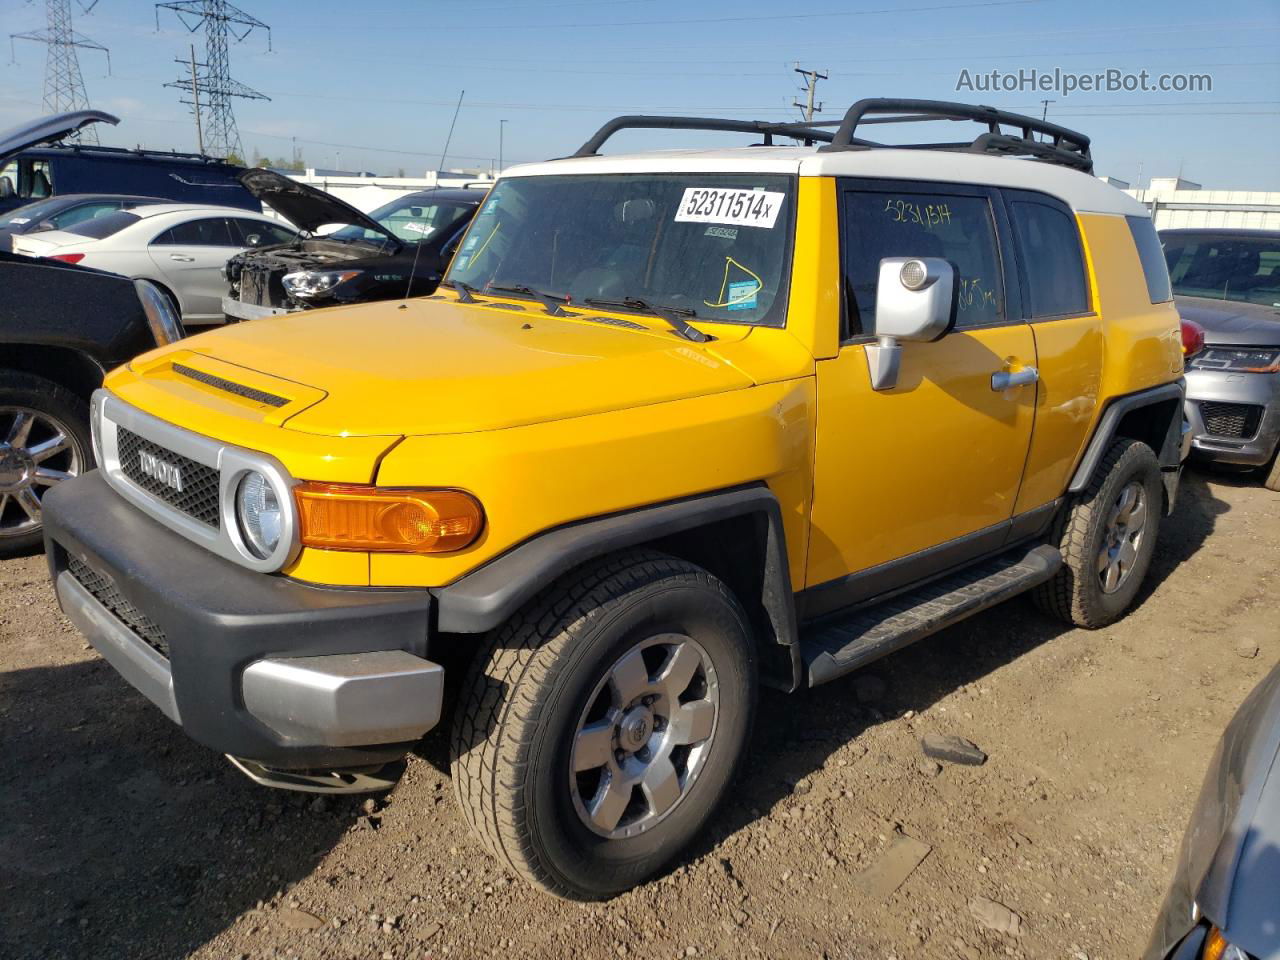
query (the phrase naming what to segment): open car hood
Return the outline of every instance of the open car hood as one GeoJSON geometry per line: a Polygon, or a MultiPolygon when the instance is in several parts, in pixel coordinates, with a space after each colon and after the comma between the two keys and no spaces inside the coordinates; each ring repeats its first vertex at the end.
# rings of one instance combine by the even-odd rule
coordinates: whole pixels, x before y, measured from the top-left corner
{"type": "Polygon", "coordinates": [[[391,243],[393,253],[403,247],[402,242],[384,227],[359,210],[328,193],[270,170],[253,167],[239,176],[240,182],[254,197],[271,207],[301,229],[313,234],[321,227],[330,224],[341,224],[357,226],[379,233],[391,243]]]}
{"type": "Polygon", "coordinates": [[[0,162],[28,148],[57,141],[92,123],[99,122],[118,124],[119,118],[103,111],[95,110],[82,110],[49,116],[26,122],[0,132],[0,162]]]}

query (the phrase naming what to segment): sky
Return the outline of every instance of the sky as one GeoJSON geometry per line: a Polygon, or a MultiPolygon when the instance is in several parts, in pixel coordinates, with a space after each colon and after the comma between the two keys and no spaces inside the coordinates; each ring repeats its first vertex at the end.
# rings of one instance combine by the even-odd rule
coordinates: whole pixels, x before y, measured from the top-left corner
{"type": "MultiPolygon", "coordinates": [[[[487,167],[501,158],[508,164],[570,154],[611,116],[637,112],[781,120],[800,118],[792,99],[803,98],[797,64],[829,74],[817,85],[818,119],[835,120],[859,97],[880,96],[963,100],[1039,115],[1047,104],[1048,118],[1092,137],[1096,172],[1134,183],[1180,174],[1209,188],[1280,191],[1280,2],[1273,0],[1118,2],[1111,0],[795,0],[787,5],[753,0],[562,0],[449,2],[239,0],[239,7],[273,28],[254,31],[231,48],[232,76],[271,99],[234,102],[244,152],[287,158],[295,144],[308,165],[417,176],[439,166],[458,99],[463,97],[445,165],[487,167]],[[1063,92],[956,90],[965,70],[971,81],[992,71],[1055,70],[1081,74],[1107,70],[1209,74],[1211,92],[1063,92]]],[[[107,144],[193,151],[196,128],[177,91],[162,85],[179,77],[193,37],[173,14],[138,0],[100,0],[87,15],[71,0],[78,32],[111,49],[111,69],[100,51],[81,50],[81,68],[91,105],[118,114],[121,125],[101,133],[107,144]]],[[[0,129],[41,114],[45,52],[39,44],[18,40],[0,61],[0,129]]],[[[642,131],[621,134],[607,151],[744,142],[731,136],[642,131]]],[[[43,28],[44,0],[0,0],[3,35],[43,28]]],[[[906,140],[927,124],[893,128],[906,140]]]]}

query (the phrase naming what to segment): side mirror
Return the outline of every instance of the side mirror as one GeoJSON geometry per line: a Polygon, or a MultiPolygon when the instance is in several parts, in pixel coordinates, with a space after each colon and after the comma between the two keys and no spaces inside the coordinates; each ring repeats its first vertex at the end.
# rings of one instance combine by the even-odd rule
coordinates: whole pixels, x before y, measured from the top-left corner
{"type": "Polygon", "coordinates": [[[881,259],[878,277],[874,333],[879,341],[865,347],[872,389],[889,390],[897,384],[901,353],[900,341],[932,342],[944,336],[951,326],[955,286],[953,266],[945,259],[928,257],[920,258],[893,257],[881,259]]]}

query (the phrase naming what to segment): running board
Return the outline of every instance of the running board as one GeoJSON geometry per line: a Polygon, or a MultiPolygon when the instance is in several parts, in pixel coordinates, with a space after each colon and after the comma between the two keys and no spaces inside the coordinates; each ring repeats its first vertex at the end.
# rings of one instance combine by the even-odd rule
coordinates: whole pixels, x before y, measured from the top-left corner
{"type": "Polygon", "coordinates": [[[1020,548],[926,584],[920,588],[842,616],[838,614],[807,629],[801,636],[800,647],[810,687],[825,683],[1051,579],[1063,565],[1059,549],[1042,544],[1029,550],[1020,548]]]}

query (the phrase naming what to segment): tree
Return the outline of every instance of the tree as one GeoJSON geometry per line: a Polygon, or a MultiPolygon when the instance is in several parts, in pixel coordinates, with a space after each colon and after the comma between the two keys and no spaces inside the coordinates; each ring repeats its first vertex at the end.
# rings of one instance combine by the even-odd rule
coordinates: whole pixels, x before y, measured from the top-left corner
{"type": "Polygon", "coordinates": [[[226,162],[233,165],[242,166],[244,165],[244,161],[239,155],[234,152],[229,152],[226,157],[226,162]]]}

